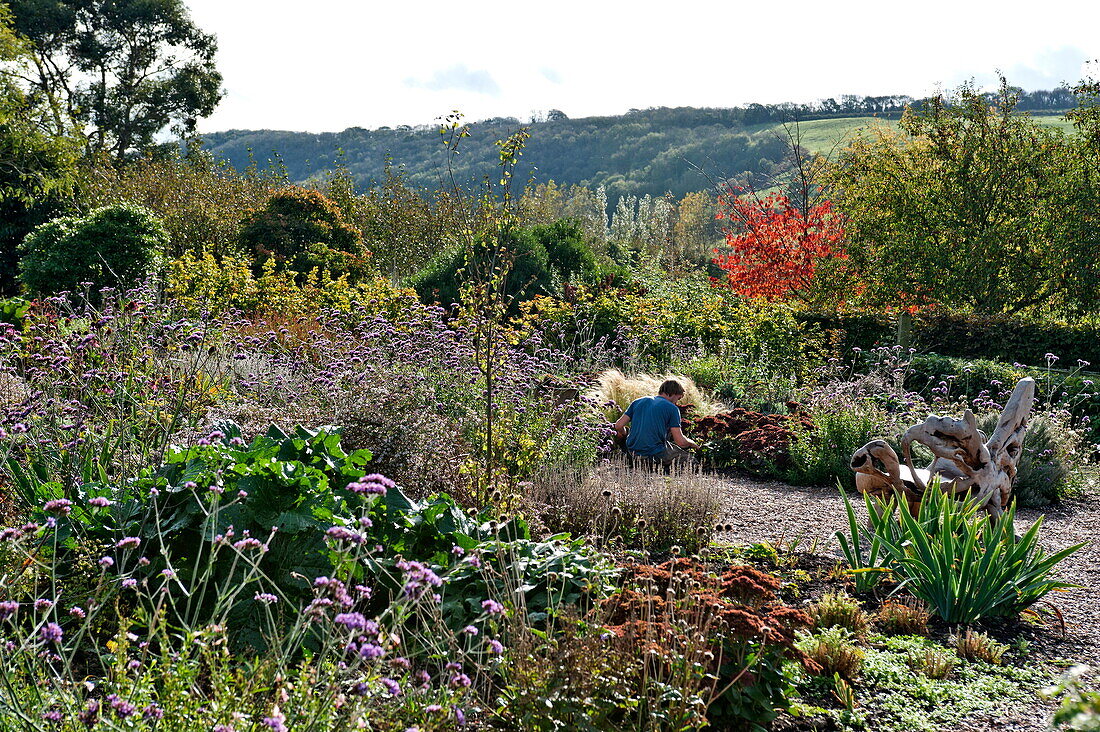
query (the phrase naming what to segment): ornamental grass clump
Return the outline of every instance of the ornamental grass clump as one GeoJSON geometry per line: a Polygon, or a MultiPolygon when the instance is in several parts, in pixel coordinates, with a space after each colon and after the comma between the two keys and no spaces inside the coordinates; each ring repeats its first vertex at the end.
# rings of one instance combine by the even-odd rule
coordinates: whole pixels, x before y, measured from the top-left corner
{"type": "Polygon", "coordinates": [[[690,377],[676,374],[654,375],[641,373],[628,376],[617,369],[609,369],[599,375],[596,386],[595,395],[601,404],[605,405],[605,416],[611,421],[617,419],[635,399],[645,396],[656,396],[664,380],[675,379],[684,387],[685,395],[682,401],[684,405],[694,405],[694,415],[710,415],[724,410],[726,406],[709,398],[698,388],[690,377]]]}
{"type": "Polygon", "coordinates": [[[805,634],[795,645],[820,668],[819,674],[827,677],[837,674],[847,681],[855,680],[862,670],[865,653],[857,644],[854,635],[848,630],[837,625],[812,634],[805,634]]]}
{"type": "Polygon", "coordinates": [[[851,632],[854,636],[862,638],[867,634],[870,626],[870,618],[860,605],[859,601],[842,592],[828,592],[817,602],[810,605],[807,611],[813,620],[815,629],[822,630],[832,627],[841,627],[851,632]]]}
{"type": "Polygon", "coordinates": [[[530,504],[544,526],[550,531],[587,537],[600,546],[640,549],[659,554],[670,552],[675,545],[687,554],[695,554],[709,543],[721,507],[719,482],[701,471],[697,466],[673,466],[668,474],[634,467],[620,460],[612,460],[593,469],[561,471],[550,466],[535,473],[528,492],[530,504]]]}
{"type": "Polygon", "coordinates": [[[956,635],[953,640],[956,651],[959,657],[968,660],[977,660],[996,665],[1001,664],[1004,654],[1009,647],[997,642],[986,634],[968,628],[956,635]]]}
{"type": "Polygon", "coordinates": [[[928,609],[924,602],[915,598],[904,597],[886,599],[875,615],[875,624],[886,633],[897,635],[927,635],[930,616],[928,609]]]}

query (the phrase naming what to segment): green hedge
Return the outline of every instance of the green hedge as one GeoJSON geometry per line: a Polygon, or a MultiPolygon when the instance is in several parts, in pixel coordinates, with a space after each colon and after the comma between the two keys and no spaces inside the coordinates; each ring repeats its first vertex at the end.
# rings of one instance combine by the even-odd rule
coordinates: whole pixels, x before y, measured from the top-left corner
{"type": "MultiPolygon", "coordinates": [[[[1059,356],[1056,366],[1075,369],[1080,359],[1100,369],[1100,326],[1095,324],[1024,320],[965,315],[928,314],[913,316],[911,346],[923,353],[933,352],[938,354],[963,358],[978,358],[1040,366],[1047,365],[1047,353],[1059,356]]],[[[831,341],[842,354],[849,354],[854,347],[867,349],[896,343],[897,322],[895,317],[884,315],[847,315],[803,313],[796,316],[803,325],[820,331],[831,337],[831,341]]]]}

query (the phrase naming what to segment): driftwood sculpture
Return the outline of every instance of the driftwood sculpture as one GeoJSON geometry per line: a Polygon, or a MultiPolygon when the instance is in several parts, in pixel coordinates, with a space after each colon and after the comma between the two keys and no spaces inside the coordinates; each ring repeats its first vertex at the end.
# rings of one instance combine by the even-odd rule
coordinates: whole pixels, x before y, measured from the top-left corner
{"type": "Polygon", "coordinates": [[[909,428],[901,438],[904,466],[887,442],[876,440],[868,443],[852,454],[851,467],[856,473],[856,486],[861,492],[883,497],[893,496],[895,490],[901,492],[915,516],[921,498],[934,476],[939,476],[941,490],[959,494],[967,493],[995,519],[1001,515],[1009,500],[1035,391],[1035,380],[1026,377],[1017,384],[998,421],[996,429],[988,439],[977,429],[976,419],[970,410],[965,411],[962,419],[931,415],[922,423],[909,428]],[[910,448],[915,441],[932,451],[935,460],[924,469],[914,469],[910,448]]]}

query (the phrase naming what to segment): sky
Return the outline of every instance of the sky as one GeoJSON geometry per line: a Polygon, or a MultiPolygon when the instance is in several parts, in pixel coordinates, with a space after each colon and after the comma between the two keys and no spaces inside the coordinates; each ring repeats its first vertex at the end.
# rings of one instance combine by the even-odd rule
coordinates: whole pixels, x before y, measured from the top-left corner
{"type": "Polygon", "coordinates": [[[471,121],[501,116],[526,119],[555,108],[574,118],[662,106],[729,107],[753,103],[808,102],[844,94],[924,96],[972,80],[981,87],[995,85],[998,71],[1025,90],[1049,89],[1100,71],[1100,0],[1048,0],[1044,3],[974,0],[767,2],[684,0],[659,4],[608,0],[559,0],[541,3],[417,0],[185,0],[197,25],[219,39],[217,62],[227,94],[213,115],[200,123],[200,132],[234,129],[273,129],[319,132],[404,125],[429,125],[455,109],[471,121]]]}

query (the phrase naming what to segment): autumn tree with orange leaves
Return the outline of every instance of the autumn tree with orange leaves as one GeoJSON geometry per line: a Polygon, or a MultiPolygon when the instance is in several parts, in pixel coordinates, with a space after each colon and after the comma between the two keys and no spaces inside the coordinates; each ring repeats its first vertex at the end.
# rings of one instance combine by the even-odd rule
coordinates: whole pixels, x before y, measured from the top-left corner
{"type": "Polygon", "coordinates": [[[715,264],[725,271],[727,285],[740,295],[775,300],[795,298],[810,303],[818,299],[813,284],[822,262],[845,259],[842,247],[844,236],[843,217],[834,211],[829,200],[810,201],[806,207],[798,207],[786,194],[776,192],[761,198],[753,191],[745,192],[732,189],[719,199],[719,218],[728,220],[725,251],[716,250],[715,264]]]}
{"type": "Polygon", "coordinates": [[[755,188],[738,187],[728,183],[720,185],[717,218],[725,221],[726,247],[715,251],[714,264],[724,271],[724,281],[717,281],[743,296],[773,300],[797,300],[816,307],[832,307],[845,297],[841,288],[833,287],[832,276],[826,285],[821,283],[823,268],[835,274],[842,270],[834,266],[847,258],[844,249],[844,218],[836,211],[817,180],[825,169],[825,158],[811,153],[803,146],[799,125],[783,125],[788,151],[787,161],[776,178],[765,182],[776,191],[762,197],[755,188]]]}

